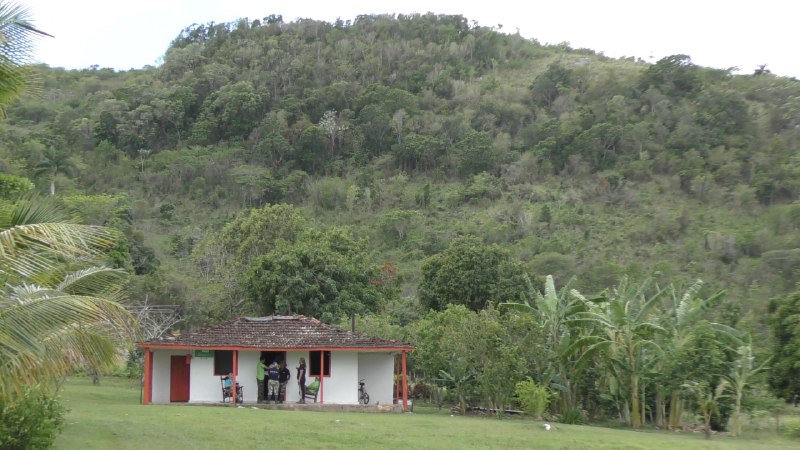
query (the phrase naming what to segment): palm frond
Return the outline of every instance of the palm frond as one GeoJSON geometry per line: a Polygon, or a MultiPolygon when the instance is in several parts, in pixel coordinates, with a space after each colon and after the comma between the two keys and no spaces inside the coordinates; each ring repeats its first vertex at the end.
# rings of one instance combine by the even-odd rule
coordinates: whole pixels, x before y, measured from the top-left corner
{"type": "Polygon", "coordinates": [[[99,298],[61,294],[34,298],[0,310],[0,396],[8,395],[28,380],[61,375],[84,359],[99,365],[111,362],[120,343],[128,342],[136,335],[132,326],[136,321],[123,306],[115,302],[99,298]],[[57,355],[71,355],[67,361],[57,355]]]}

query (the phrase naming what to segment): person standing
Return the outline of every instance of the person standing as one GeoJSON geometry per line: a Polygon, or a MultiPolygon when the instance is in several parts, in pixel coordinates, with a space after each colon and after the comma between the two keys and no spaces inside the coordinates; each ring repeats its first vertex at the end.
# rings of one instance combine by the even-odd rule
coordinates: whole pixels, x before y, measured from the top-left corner
{"type": "Polygon", "coordinates": [[[288,381],[291,377],[291,373],[286,364],[283,360],[280,365],[279,376],[278,378],[279,382],[279,393],[278,402],[281,403],[286,399],[286,389],[288,381]]]}
{"type": "Polygon", "coordinates": [[[299,387],[300,399],[298,403],[305,404],[305,392],[306,370],[306,365],[305,360],[302,356],[299,361],[299,365],[297,367],[297,373],[296,377],[299,387]]]}
{"type": "Polygon", "coordinates": [[[279,372],[277,363],[273,361],[269,367],[267,371],[268,383],[268,389],[266,402],[269,403],[271,398],[275,397],[274,398],[276,402],[278,401],[279,377],[279,372]]]}
{"type": "Polygon", "coordinates": [[[266,365],[263,356],[259,361],[257,365],[257,376],[256,374],[258,392],[257,399],[257,403],[264,403],[265,379],[265,375],[266,365]]]}

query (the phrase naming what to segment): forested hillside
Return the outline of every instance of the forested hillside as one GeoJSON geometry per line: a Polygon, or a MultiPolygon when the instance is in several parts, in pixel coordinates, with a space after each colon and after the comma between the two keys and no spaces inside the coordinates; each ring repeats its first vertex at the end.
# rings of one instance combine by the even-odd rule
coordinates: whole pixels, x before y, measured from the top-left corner
{"type": "MultiPolygon", "coordinates": [[[[623,289],[669,287],[676,309],[684,291],[708,300],[700,318],[755,334],[757,353],[769,350],[768,302],[789,297],[800,279],[800,82],[759,70],[751,76],[696,66],[687,55],[675,55],[651,64],[636,59],[611,59],[590,50],[548,45],[479,25],[462,16],[425,15],[361,16],[348,22],[285,21],[279,16],[221,24],[194,25],[182,31],[167,50],[162,65],[123,73],[96,67],[78,71],[39,67],[43,91],[9,109],[3,126],[0,160],[5,190],[24,189],[24,177],[34,181],[37,192],[53,193],[92,223],[115,226],[127,237],[114,254],[114,263],[133,272],[129,302],[179,305],[187,320],[179,326],[185,329],[244,315],[298,312],[337,322],[356,312],[363,330],[403,339],[442,341],[442,335],[422,335],[454,317],[499,322],[498,302],[535,302],[547,275],[553,275],[556,290],[567,283],[585,296],[619,300],[623,289]]],[[[598,411],[639,405],[636,391],[596,399],[585,383],[593,374],[585,371],[570,386],[563,366],[552,366],[550,376],[563,382],[562,412],[588,402],[598,411]]],[[[530,362],[546,357],[538,350],[510,345],[485,350],[530,362]]],[[[420,371],[437,375],[448,363],[421,348],[415,363],[420,371]]],[[[518,345],[527,333],[521,320],[502,326],[518,345]]],[[[737,352],[728,350],[719,363],[733,364],[737,352]]]]}

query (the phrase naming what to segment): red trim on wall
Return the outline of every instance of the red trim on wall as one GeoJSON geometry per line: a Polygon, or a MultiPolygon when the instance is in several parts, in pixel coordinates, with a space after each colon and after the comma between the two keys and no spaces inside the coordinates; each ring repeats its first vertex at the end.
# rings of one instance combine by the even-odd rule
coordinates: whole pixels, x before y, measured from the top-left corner
{"type": "MultiPolygon", "coordinates": [[[[324,351],[320,351],[320,371],[323,375],[318,378],[320,378],[319,395],[320,398],[319,403],[321,406],[324,402],[324,377],[325,379],[324,372],[324,351]]],[[[332,359],[332,353],[330,358],[332,359]]],[[[329,374],[331,371],[329,368],[329,374]]],[[[331,362],[332,365],[332,360],[331,362]]]]}
{"type": "Polygon", "coordinates": [[[152,401],[152,386],[153,354],[150,348],[145,348],[144,369],[144,385],[143,404],[150,404],[152,401]]]}
{"type": "Polygon", "coordinates": [[[234,350],[233,355],[233,372],[232,379],[232,396],[231,403],[234,404],[236,403],[237,394],[236,389],[237,391],[237,386],[236,377],[238,373],[238,351],[234,350]]]}
{"type": "Polygon", "coordinates": [[[406,356],[406,352],[404,350],[401,357],[402,365],[402,379],[403,401],[403,411],[405,412],[407,411],[408,397],[407,372],[406,356]]]}

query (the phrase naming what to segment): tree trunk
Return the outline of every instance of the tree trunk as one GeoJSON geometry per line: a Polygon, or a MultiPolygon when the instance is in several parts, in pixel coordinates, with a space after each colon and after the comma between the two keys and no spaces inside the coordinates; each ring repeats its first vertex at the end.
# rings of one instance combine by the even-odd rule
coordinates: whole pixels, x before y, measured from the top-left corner
{"type": "Polygon", "coordinates": [[[740,427],[740,419],[741,403],[742,397],[741,392],[737,392],[736,394],[735,411],[734,409],[733,419],[732,436],[739,436],[741,432],[740,427]]]}
{"type": "Polygon", "coordinates": [[[628,401],[629,400],[625,400],[622,406],[621,417],[623,421],[626,425],[631,425],[630,408],[628,401]]]}
{"type": "Polygon", "coordinates": [[[643,423],[646,422],[646,384],[643,383],[642,385],[640,401],[641,407],[641,419],[643,423]]]}
{"type": "Polygon", "coordinates": [[[656,391],[656,396],[655,400],[656,406],[656,413],[655,422],[656,426],[662,429],[665,428],[664,418],[665,414],[664,396],[663,387],[657,384],[656,391]]]}
{"type": "Polygon", "coordinates": [[[641,427],[640,404],[638,384],[638,377],[635,373],[631,373],[631,410],[632,414],[631,423],[632,428],[637,429],[641,427]]]}
{"type": "Polygon", "coordinates": [[[55,194],[55,184],[54,179],[52,179],[50,185],[50,192],[51,196],[54,196],[55,194]]]}
{"type": "Polygon", "coordinates": [[[679,429],[681,426],[682,402],[679,391],[673,391],[671,395],[670,405],[669,424],[669,429],[679,429]]]}

